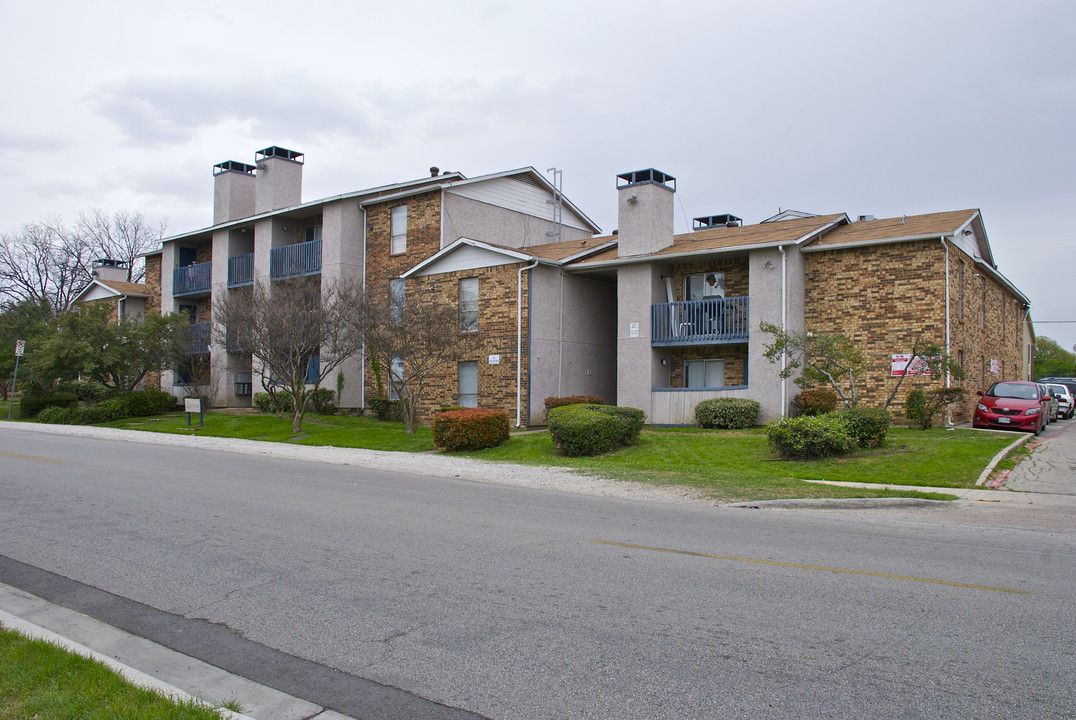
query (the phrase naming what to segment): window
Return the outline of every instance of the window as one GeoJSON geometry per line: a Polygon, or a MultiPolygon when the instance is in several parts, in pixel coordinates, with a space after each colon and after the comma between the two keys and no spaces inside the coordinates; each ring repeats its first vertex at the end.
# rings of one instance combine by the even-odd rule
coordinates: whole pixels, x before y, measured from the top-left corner
{"type": "Polygon", "coordinates": [[[305,382],[308,384],[316,384],[320,371],[320,356],[316,354],[310,357],[307,364],[306,373],[306,378],[305,382]]]}
{"type": "Polygon", "coordinates": [[[181,314],[186,314],[191,325],[196,324],[197,320],[197,306],[180,304],[177,311],[181,314]]]}
{"type": "Polygon", "coordinates": [[[478,406],[478,374],[477,361],[459,362],[459,393],[458,402],[459,406],[471,408],[478,406]]]}
{"type": "Polygon", "coordinates": [[[304,228],[303,237],[303,242],[321,241],[322,237],[322,226],[318,225],[304,228]]]}
{"type": "Polygon", "coordinates": [[[179,247],[179,261],[178,263],[179,267],[186,267],[195,264],[197,260],[197,251],[195,248],[185,247],[179,247]]]}
{"type": "Polygon", "coordinates": [[[397,356],[392,359],[389,371],[388,396],[388,400],[399,400],[399,393],[397,387],[403,381],[404,375],[404,360],[402,356],[397,356]]]}
{"type": "Polygon", "coordinates": [[[987,293],[986,280],[984,276],[981,276],[981,287],[980,318],[980,329],[985,331],[985,311],[987,299],[987,293]]]}
{"type": "Polygon", "coordinates": [[[724,360],[689,360],[684,362],[684,388],[717,388],[724,387],[724,360]]]}
{"type": "Polygon", "coordinates": [[[406,281],[403,279],[392,279],[390,282],[390,319],[393,325],[398,325],[403,322],[406,303],[406,281]]]}
{"type": "Polygon", "coordinates": [[[1006,338],[1005,313],[1007,302],[1007,298],[1003,295],[1002,297],[1000,313],[1000,320],[1003,342],[1006,338]]]}
{"type": "Polygon", "coordinates": [[[459,287],[460,332],[478,332],[478,309],[479,297],[478,286],[479,282],[477,278],[460,279],[459,287]]]}
{"type": "Polygon", "coordinates": [[[407,238],[407,205],[402,205],[393,208],[391,212],[391,243],[390,254],[400,254],[406,252],[407,238]]]}
{"type": "Polygon", "coordinates": [[[964,282],[964,270],[965,264],[963,260],[960,260],[958,267],[958,277],[957,281],[958,287],[957,309],[958,321],[962,321],[963,319],[964,282]]]}
{"type": "Polygon", "coordinates": [[[723,272],[711,272],[684,276],[684,301],[694,301],[712,297],[725,298],[725,277],[723,272]]]}

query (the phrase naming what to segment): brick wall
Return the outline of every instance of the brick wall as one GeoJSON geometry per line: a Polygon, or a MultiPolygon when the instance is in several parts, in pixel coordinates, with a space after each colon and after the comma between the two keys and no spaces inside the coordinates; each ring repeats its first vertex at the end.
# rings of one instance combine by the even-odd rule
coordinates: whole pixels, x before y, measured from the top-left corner
{"type": "MultiPolygon", "coordinates": [[[[891,376],[891,354],[910,352],[917,338],[945,346],[945,249],[937,239],[805,253],[805,330],[845,334],[864,352],[867,367],[857,390],[861,406],[881,407],[899,380],[891,376]]],[[[970,420],[980,379],[980,358],[1000,360],[1006,378],[1016,377],[1021,367],[1022,342],[1018,326],[1023,313],[1015,297],[991,279],[986,278],[986,302],[983,306],[982,279],[974,273],[972,260],[950,245],[950,347],[952,358],[963,357],[969,396],[961,407],[954,407],[953,420],[970,420]],[[964,261],[962,297],[960,294],[960,259],[964,261]],[[1002,337],[1002,317],[1006,328],[1002,337]],[[985,313],[980,323],[980,309],[985,313]]],[[[889,410],[902,414],[907,392],[914,389],[930,390],[944,385],[944,377],[915,376],[906,378],[889,410]]]]}
{"type": "Polygon", "coordinates": [[[161,254],[146,256],[145,278],[146,290],[148,297],[146,301],[146,314],[160,314],[161,310],[161,254]]]}
{"type": "MultiPolygon", "coordinates": [[[[518,270],[523,264],[515,264],[440,274],[410,279],[407,284],[408,303],[417,298],[433,298],[459,308],[459,280],[466,278],[477,278],[479,287],[478,330],[474,335],[475,343],[470,352],[459,361],[476,361],[478,372],[478,406],[503,410],[514,424],[516,412],[517,314],[517,292],[518,270]],[[499,364],[489,364],[490,355],[499,356],[499,364]]],[[[431,419],[431,413],[439,407],[457,405],[459,401],[458,363],[449,363],[427,380],[425,393],[418,409],[420,422],[428,423],[431,419]]],[[[523,274],[522,376],[523,380],[521,407],[525,410],[521,421],[526,422],[525,412],[529,399],[526,383],[528,368],[528,307],[529,273],[523,274]]]]}

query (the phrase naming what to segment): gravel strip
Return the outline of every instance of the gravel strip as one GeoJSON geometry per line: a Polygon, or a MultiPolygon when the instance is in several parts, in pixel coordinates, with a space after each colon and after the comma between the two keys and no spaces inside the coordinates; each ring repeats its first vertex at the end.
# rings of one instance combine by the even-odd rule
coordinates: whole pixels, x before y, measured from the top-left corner
{"type": "Polygon", "coordinates": [[[579,474],[569,469],[490,462],[434,453],[393,452],[323,446],[311,446],[205,436],[190,436],[87,426],[74,426],[11,422],[0,424],[1,427],[60,435],[187,447],[341,465],[348,465],[423,475],[544,489],[667,504],[693,504],[715,506],[720,503],[694,488],[617,481],[590,475],[579,474]]]}

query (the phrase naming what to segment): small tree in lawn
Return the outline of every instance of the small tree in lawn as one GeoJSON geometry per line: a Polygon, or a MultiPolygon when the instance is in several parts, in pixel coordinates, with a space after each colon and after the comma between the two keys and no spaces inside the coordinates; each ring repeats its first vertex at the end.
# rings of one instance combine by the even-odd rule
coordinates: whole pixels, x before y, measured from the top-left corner
{"type": "MultiPolygon", "coordinates": [[[[964,370],[952,357],[948,355],[940,344],[923,340],[921,336],[916,338],[905,372],[899,376],[898,381],[882,408],[887,410],[896,397],[905,377],[910,374],[931,375],[941,378],[952,378],[958,380],[963,380],[965,376],[964,370]]],[[[941,388],[954,391],[945,393],[935,393],[936,397],[941,398],[941,405],[953,401],[944,398],[958,398],[962,393],[949,388],[941,388]]]]}
{"type": "Polygon", "coordinates": [[[390,390],[396,395],[408,435],[414,432],[417,407],[425,391],[427,378],[446,364],[459,361],[472,346],[474,335],[461,332],[459,312],[455,304],[438,303],[435,298],[418,298],[407,302],[405,307],[390,307],[390,298],[376,299],[368,297],[361,310],[360,324],[363,328],[372,362],[387,370],[387,380],[390,390]]]}
{"type": "Polygon", "coordinates": [[[360,326],[355,321],[355,308],[361,306],[361,294],[352,283],[336,283],[321,287],[319,277],[255,284],[249,292],[233,291],[218,297],[214,307],[216,343],[221,346],[239,347],[250,353],[261,367],[263,388],[272,395],[281,391],[290,395],[293,402],[292,431],[300,435],[307,403],[322,383],[340,364],[360,351],[363,344],[360,326]]]}
{"type": "Polygon", "coordinates": [[[781,378],[789,378],[801,369],[803,374],[794,381],[802,388],[807,388],[813,383],[820,383],[831,387],[848,408],[857,405],[857,382],[862,378],[865,362],[862,352],[845,335],[789,331],[772,324],[762,322],[759,329],[773,336],[773,342],[767,346],[763,355],[773,363],[778,363],[783,355],[787,358],[786,364],[780,374],[781,378]]]}

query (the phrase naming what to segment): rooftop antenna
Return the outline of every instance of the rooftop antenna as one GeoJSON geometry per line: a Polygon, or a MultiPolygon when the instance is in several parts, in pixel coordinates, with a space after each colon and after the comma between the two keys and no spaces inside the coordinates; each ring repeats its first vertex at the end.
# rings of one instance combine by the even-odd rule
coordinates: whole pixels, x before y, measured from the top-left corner
{"type": "Polygon", "coordinates": [[[562,192],[563,172],[554,167],[547,169],[547,173],[551,174],[552,178],[551,182],[553,186],[553,198],[546,200],[547,204],[552,204],[552,221],[554,224],[554,229],[545,233],[547,237],[551,238],[551,242],[556,243],[561,241],[562,235],[562,192]]]}

